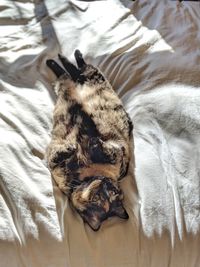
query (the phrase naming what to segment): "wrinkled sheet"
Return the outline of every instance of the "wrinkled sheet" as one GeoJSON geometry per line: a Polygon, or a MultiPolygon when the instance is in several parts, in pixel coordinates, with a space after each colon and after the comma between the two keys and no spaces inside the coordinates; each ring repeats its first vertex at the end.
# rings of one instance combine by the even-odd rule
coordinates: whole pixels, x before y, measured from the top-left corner
{"type": "Polygon", "coordinates": [[[145,0],[132,1],[119,0],[99,1],[29,0],[17,1],[1,0],[0,11],[0,173],[0,267],[7,267],[79,267],[147,267],[167,266],[176,267],[192,267],[200,265],[199,253],[200,197],[200,136],[200,51],[199,47],[200,33],[200,3],[192,2],[145,0]],[[115,219],[107,220],[98,232],[94,232],[85,225],[77,214],[72,211],[65,196],[59,191],[48,170],[45,158],[45,151],[50,139],[52,124],[52,115],[55,99],[51,84],[56,79],[45,64],[47,58],[57,58],[58,51],[64,54],[74,62],[73,53],[78,47],[89,62],[99,67],[110,81],[114,88],[121,98],[134,124],[134,140],[132,164],[127,177],[121,182],[125,195],[125,205],[130,217],[128,221],[115,219]]]}

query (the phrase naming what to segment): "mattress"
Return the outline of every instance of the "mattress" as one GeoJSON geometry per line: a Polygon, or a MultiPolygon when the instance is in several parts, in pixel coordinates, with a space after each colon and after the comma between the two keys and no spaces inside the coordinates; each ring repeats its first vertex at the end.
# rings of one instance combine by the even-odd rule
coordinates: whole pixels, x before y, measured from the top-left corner
{"type": "Polygon", "coordinates": [[[199,2],[185,1],[145,1],[111,0],[107,1],[49,0],[1,0],[0,11],[0,193],[0,266],[5,267],[121,267],[193,267],[200,266],[199,252],[200,200],[200,136],[200,54],[199,50],[200,28],[199,2]],[[47,58],[57,59],[57,53],[63,53],[74,63],[74,49],[80,49],[87,61],[100,68],[122,100],[134,124],[131,162],[129,172],[121,183],[125,196],[124,204],[129,214],[129,220],[125,221],[115,218],[105,221],[99,232],[93,232],[70,207],[67,199],[52,179],[46,163],[45,152],[51,137],[53,107],[56,100],[52,87],[55,77],[45,64],[47,58]]]}

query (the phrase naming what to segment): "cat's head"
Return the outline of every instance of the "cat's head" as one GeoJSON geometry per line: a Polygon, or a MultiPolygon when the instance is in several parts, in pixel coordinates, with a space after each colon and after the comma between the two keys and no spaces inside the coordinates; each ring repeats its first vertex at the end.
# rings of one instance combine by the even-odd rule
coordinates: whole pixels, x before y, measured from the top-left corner
{"type": "Polygon", "coordinates": [[[75,189],[72,193],[70,197],[71,202],[73,206],[80,215],[85,222],[95,231],[99,229],[103,221],[112,216],[117,216],[123,219],[128,219],[128,215],[122,204],[123,194],[117,183],[108,178],[104,177],[89,177],[88,179],[75,189]]]}

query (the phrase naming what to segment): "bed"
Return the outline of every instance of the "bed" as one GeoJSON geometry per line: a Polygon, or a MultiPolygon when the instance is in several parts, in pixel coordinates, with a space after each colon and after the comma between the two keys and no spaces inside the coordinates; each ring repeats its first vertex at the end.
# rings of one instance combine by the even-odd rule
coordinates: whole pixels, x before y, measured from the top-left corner
{"type": "Polygon", "coordinates": [[[7,267],[161,267],[195,267],[200,265],[199,251],[200,239],[199,235],[200,217],[200,139],[199,135],[200,129],[200,25],[199,2],[185,1],[145,1],[111,0],[107,1],[49,0],[20,0],[16,1],[2,0],[0,8],[0,179],[0,267],[7,267]],[[134,124],[134,142],[132,146],[133,154],[128,175],[122,182],[125,199],[124,203],[129,215],[129,221],[114,219],[106,221],[98,232],[93,232],[70,207],[65,195],[62,194],[52,179],[46,163],[45,152],[50,139],[52,126],[52,115],[55,99],[51,84],[55,79],[52,72],[46,68],[45,60],[49,58],[57,59],[57,53],[61,52],[74,62],[73,53],[78,47],[88,61],[101,69],[121,98],[134,124]]]}

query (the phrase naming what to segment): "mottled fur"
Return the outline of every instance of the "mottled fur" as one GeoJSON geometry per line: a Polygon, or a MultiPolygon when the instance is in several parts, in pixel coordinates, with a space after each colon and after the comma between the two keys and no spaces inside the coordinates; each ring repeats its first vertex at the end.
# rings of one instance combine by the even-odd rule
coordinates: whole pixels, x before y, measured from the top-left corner
{"type": "Polygon", "coordinates": [[[112,87],[99,70],[91,65],[85,63],[80,52],[76,49],[75,56],[77,62],[78,68],[73,65],[64,57],[59,54],[59,58],[66,70],[62,69],[54,60],[48,60],[47,65],[51,68],[58,78],[54,87],[57,94],[57,100],[54,111],[53,118],[53,123],[52,138],[48,148],[47,158],[49,167],[53,176],[59,187],[69,198],[72,205],[86,222],[91,226],[93,230],[98,230],[102,221],[109,217],[114,215],[124,218],[129,218],[122,204],[123,194],[119,187],[119,180],[126,175],[130,158],[130,143],[132,128],[132,124],[128,115],[124,109],[121,101],[112,88],[112,87]]]}

